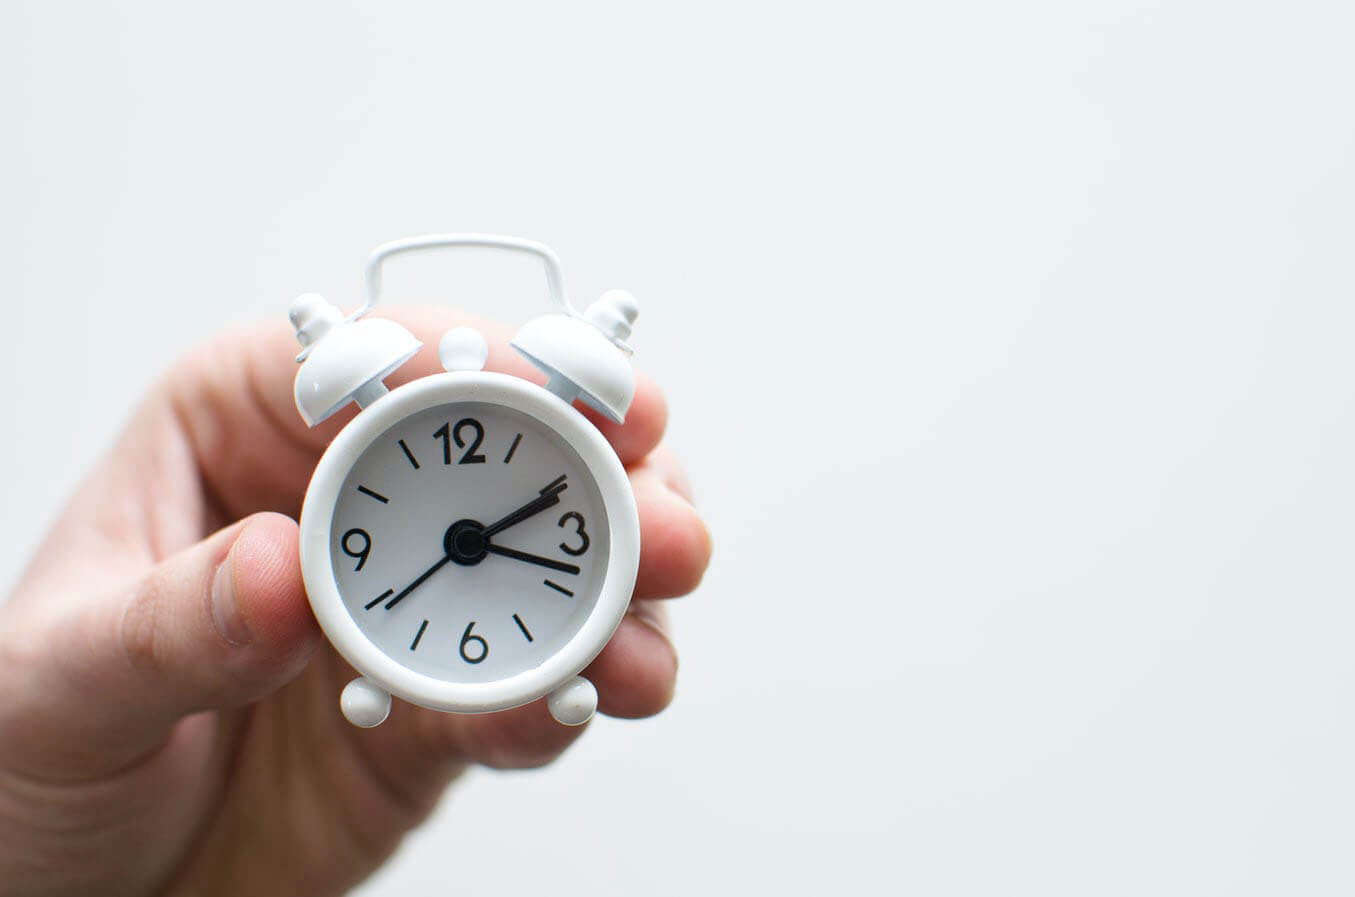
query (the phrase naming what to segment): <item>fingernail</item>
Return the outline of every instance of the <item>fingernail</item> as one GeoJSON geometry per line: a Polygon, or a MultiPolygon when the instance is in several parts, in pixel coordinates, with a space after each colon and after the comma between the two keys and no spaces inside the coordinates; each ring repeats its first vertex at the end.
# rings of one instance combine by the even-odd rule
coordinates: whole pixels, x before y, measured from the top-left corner
{"type": "Polygon", "coordinates": [[[233,574],[233,550],[220,565],[214,576],[211,589],[211,610],[214,625],[221,637],[235,645],[244,645],[250,641],[251,635],[241,618],[236,599],[233,574]]]}
{"type": "Polygon", "coordinates": [[[668,646],[673,658],[674,670],[678,669],[680,661],[672,636],[666,612],[652,601],[637,601],[632,603],[629,613],[636,619],[661,636],[668,646]]]}

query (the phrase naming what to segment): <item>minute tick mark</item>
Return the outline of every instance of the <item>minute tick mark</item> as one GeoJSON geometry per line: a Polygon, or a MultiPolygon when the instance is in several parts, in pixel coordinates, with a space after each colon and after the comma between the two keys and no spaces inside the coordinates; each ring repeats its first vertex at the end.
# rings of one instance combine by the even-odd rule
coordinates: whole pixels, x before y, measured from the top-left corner
{"type": "Polygon", "coordinates": [[[389,499],[385,496],[370,489],[362,485],[357,486],[357,491],[366,495],[384,504],[388,503],[389,499]]]}
{"type": "Polygon", "coordinates": [[[403,439],[400,439],[398,444],[414,469],[417,470],[421,468],[419,463],[403,439]]]}
{"type": "Polygon", "coordinates": [[[365,610],[370,610],[394,593],[394,589],[387,589],[387,590],[363,606],[365,610]]]}

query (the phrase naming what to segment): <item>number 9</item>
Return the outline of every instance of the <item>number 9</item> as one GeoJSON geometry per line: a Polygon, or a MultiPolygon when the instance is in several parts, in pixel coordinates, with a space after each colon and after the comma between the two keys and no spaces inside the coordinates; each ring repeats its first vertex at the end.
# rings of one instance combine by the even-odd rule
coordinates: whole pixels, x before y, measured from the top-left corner
{"type": "Polygon", "coordinates": [[[347,531],[341,539],[341,547],[345,554],[358,560],[355,571],[360,571],[365,564],[371,549],[371,538],[365,530],[358,528],[354,528],[347,531]],[[360,548],[356,550],[349,545],[350,539],[355,536],[360,538],[362,544],[360,548]]]}

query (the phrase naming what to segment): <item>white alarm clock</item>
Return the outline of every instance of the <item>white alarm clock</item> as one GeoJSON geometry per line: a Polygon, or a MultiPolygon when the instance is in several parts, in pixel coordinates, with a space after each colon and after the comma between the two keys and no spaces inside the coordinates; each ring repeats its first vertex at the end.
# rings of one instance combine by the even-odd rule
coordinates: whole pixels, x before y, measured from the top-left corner
{"type": "Polygon", "coordinates": [[[362,409],[324,451],[308,488],[300,519],[300,560],[306,591],[321,628],[338,651],[361,675],[342,691],[341,710],[356,726],[373,727],[387,718],[392,695],[441,712],[478,713],[509,709],[547,695],[551,714],[564,725],[582,725],[596,710],[596,689],[579,674],[607,643],[626,611],[635,581],[640,544],[637,508],[623,465],[601,433],[572,405],[576,398],[620,423],[634,395],[626,341],[638,309],[629,294],[611,290],[580,315],[568,301],[556,256],[544,245],[509,237],[454,234],[418,237],[379,246],[366,267],[366,304],[349,318],[316,294],[299,296],[288,313],[303,349],[295,385],[296,406],[307,425],[315,425],[352,401],[362,409]],[[488,348],[482,335],[465,327],[446,332],[438,348],[444,371],[388,391],[383,380],[422,347],[411,333],[393,321],[364,317],[379,298],[382,263],[396,253],[466,245],[530,253],[545,263],[549,291],[560,312],[532,320],[518,332],[511,345],[549,377],[545,387],[509,375],[482,371],[488,348]]]}

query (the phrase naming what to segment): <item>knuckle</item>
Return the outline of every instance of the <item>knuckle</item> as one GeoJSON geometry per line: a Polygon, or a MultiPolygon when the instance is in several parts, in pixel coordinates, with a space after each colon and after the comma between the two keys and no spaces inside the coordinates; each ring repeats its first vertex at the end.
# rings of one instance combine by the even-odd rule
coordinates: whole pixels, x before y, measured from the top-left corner
{"type": "Polygon", "coordinates": [[[163,659],[161,610],[163,603],[163,587],[155,577],[150,577],[138,587],[124,608],[119,624],[118,642],[128,666],[135,675],[143,679],[154,679],[163,668],[163,659]]]}
{"type": "Polygon", "coordinates": [[[701,517],[693,514],[693,523],[688,550],[689,554],[689,564],[688,591],[696,589],[702,581],[711,561],[713,550],[713,540],[708,526],[701,517]]]}
{"type": "Polygon", "coordinates": [[[668,543],[671,547],[666,558],[661,560],[671,595],[688,595],[699,587],[709,566],[713,549],[712,537],[704,520],[693,511],[688,517],[670,529],[668,543]]]}
{"type": "Polygon", "coordinates": [[[483,765],[497,770],[532,769],[544,767],[557,759],[569,745],[574,742],[586,726],[577,728],[561,726],[545,716],[544,705],[525,717],[510,713],[508,719],[496,718],[485,721],[470,739],[471,757],[483,765]]]}
{"type": "Polygon", "coordinates": [[[693,487],[684,466],[666,445],[660,444],[650,456],[648,461],[654,468],[661,480],[671,491],[675,492],[689,502],[693,502],[693,487]]]}

